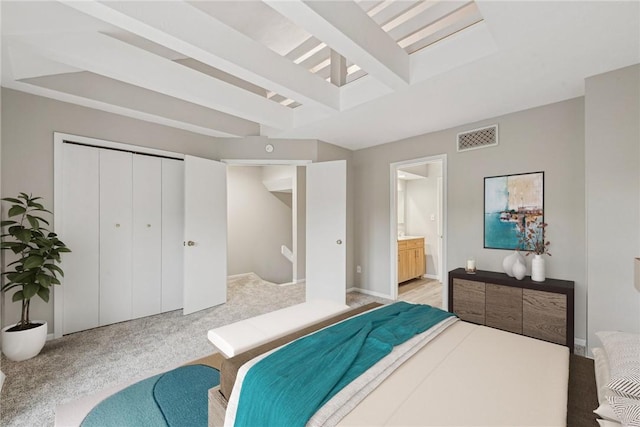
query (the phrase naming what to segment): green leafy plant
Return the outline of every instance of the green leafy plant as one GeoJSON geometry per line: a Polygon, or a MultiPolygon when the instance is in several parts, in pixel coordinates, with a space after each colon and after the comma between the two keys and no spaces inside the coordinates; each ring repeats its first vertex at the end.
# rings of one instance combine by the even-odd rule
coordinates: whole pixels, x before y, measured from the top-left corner
{"type": "Polygon", "coordinates": [[[551,256],[548,249],[550,242],[545,240],[545,230],[548,224],[543,222],[539,223],[528,218],[524,220],[526,225],[518,224],[518,229],[520,234],[519,243],[519,247],[526,251],[528,256],[530,252],[539,255],[543,255],[545,254],[551,256]]]}
{"type": "Polygon", "coordinates": [[[34,197],[25,193],[20,193],[17,198],[3,198],[2,200],[12,203],[8,211],[8,218],[20,217],[2,221],[0,225],[3,230],[1,248],[3,250],[9,250],[18,255],[18,259],[8,264],[14,270],[1,273],[7,278],[1,289],[5,293],[18,287],[12,298],[13,302],[21,301],[22,307],[20,322],[11,329],[12,331],[29,329],[37,326],[30,322],[29,312],[31,298],[37,295],[47,303],[50,299],[50,286],[60,284],[56,274],[64,275],[63,270],[55,264],[61,261],[60,253],[71,252],[63,242],[59,240],[56,234],[47,230],[41,224],[49,225],[48,221],[38,215],[50,212],[38,201],[42,197],[34,197]]]}

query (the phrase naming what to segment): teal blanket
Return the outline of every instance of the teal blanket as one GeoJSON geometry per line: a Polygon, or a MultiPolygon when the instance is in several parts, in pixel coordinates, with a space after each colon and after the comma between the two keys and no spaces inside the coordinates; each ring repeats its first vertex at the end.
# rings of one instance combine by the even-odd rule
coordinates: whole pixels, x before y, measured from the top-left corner
{"type": "Polygon", "coordinates": [[[415,305],[404,302],[397,302],[338,324],[293,342],[259,361],[247,372],[242,385],[235,421],[235,427],[280,426],[304,426],[314,413],[344,387],[392,351],[394,347],[425,331],[453,314],[425,305],[415,305]]]}

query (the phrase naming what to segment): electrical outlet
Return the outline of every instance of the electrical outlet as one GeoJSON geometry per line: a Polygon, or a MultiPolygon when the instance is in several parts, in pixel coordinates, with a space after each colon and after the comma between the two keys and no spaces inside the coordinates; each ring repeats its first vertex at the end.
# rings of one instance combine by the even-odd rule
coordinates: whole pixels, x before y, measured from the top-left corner
{"type": "Polygon", "coordinates": [[[356,269],[356,273],[361,273],[362,270],[360,265],[357,265],[356,269]]]}
{"type": "Polygon", "coordinates": [[[430,220],[433,221],[435,221],[436,217],[435,218],[435,214],[431,214],[430,216],[430,220]]]}

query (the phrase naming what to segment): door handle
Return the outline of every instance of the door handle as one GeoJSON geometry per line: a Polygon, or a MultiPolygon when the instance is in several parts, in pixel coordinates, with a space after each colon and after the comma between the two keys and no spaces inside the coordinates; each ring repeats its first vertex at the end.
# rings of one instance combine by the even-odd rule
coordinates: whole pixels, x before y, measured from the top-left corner
{"type": "Polygon", "coordinates": [[[339,239],[335,242],[339,245],[343,244],[342,243],[342,240],[340,239],[339,239]]]}
{"type": "Polygon", "coordinates": [[[195,246],[195,242],[190,240],[187,242],[187,246],[195,246]]]}

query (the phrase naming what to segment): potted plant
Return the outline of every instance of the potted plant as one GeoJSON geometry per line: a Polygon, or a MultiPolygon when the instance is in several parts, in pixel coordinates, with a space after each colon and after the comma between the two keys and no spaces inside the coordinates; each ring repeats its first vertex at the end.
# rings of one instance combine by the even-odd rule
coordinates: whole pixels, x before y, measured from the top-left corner
{"type": "Polygon", "coordinates": [[[49,225],[48,221],[41,217],[42,213],[50,213],[38,200],[42,198],[20,193],[17,198],[3,198],[2,200],[12,203],[7,215],[9,219],[2,221],[0,226],[3,230],[1,249],[13,252],[18,258],[7,265],[12,270],[1,273],[6,279],[1,288],[2,292],[14,291],[12,298],[13,302],[21,301],[21,318],[19,322],[2,329],[2,351],[10,360],[19,361],[28,359],[37,355],[45,344],[48,324],[44,321],[30,321],[30,299],[37,295],[45,302],[49,301],[51,285],[61,284],[56,274],[63,276],[63,270],[55,264],[60,261],[61,253],[70,251],[63,242],[59,240],[56,234],[47,230],[41,224],[49,225]],[[14,217],[20,217],[15,221],[14,217]]]}

